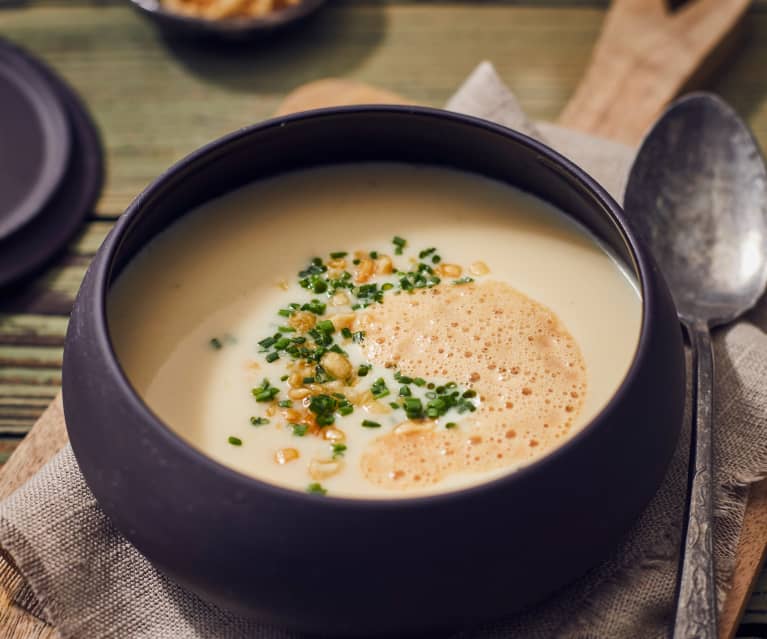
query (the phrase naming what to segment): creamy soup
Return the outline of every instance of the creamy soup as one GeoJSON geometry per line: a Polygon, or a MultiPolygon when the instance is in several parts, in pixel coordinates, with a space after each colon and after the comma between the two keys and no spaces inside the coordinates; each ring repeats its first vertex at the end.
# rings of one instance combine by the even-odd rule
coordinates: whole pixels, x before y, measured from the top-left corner
{"type": "Polygon", "coordinates": [[[584,228],[543,201],[498,182],[443,168],[390,164],[366,164],[311,169],[260,181],[202,205],[156,238],[134,259],[114,285],[109,302],[110,329],[117,355],[131,382],[150,408],[185,440],[219,462],[264,481],[320,495],[381,498],[415,496],[467,487],[518,469],[565,443],[607,403],[627,372],[638,342],[642,310],[637,286],[624,267],[584,228]]]}

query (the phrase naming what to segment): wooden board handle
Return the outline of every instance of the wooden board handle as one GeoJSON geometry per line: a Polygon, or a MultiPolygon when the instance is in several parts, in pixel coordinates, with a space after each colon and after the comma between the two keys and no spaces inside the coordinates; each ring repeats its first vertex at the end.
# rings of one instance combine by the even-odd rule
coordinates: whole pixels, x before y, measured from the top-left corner
{"type": "Polygon", "coordinates": [[[570,101],[560,115],[559,122],[564,126],[636,146],[667,104],[684,90],[699,82],[716,67],[733,45],[751,0],[692,0],[674,12],[667,8],[665,0],[614,0],[607,14],[588,69],[570,101]]]}

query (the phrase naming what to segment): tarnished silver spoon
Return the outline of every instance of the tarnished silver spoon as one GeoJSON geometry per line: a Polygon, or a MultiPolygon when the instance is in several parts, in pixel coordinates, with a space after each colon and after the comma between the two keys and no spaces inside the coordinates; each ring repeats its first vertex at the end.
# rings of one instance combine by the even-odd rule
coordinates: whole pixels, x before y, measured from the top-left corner
{"type": "Polygon", "coordinates": [[[682,323],[687,331],[693,353],[693,423],[690,465],[689,510],[673,639],[715,639],[717,622],[712,540],[712,426],[714,373],[710,329],[732,321],[756,304],[767,284],[767,174],[758,146],[746,125],[726,103],[712,94],[698,93],[682,97],[666,111],[644,140],[630,172],[624,203],[628,218],[651,249],[669,285],[682,323]]]}

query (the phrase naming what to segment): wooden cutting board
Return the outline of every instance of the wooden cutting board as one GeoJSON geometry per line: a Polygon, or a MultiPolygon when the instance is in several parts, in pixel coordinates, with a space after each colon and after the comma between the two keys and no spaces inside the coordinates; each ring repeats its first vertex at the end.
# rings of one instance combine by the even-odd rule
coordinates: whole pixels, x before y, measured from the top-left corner
{"type": "MultiPolygon", "coordinates": [[[[672,14],[667,10],[663,0],[614,0],[608,13],[589,68],[572,98],[560,116],[559,124],[637,146],[646,130],[675,96],[702,80],[723,61],[737,40],[739,28],[750,0],[694,0],[672,14]]],[[[735,576],[720,622],[720,638],[727,639],[733,636],[763,561],[767,542],[767,485],[766,481],[752,487],[738,551],[735,576]]],[[[29,478],[67,442],[60,396],[43,415],[0,472],[0,499],[11,493],[29,478]]],[[[283,114],[321,107],[370,103],[409,103],[407,99],[385,90],[342,79],[324,79],[302,86],[287,96],[277,112],[283,114]]],[[[53,628],[11,603],[15,593],[0,591],[0,639],[47,639],[59,636],[53,628]]],[[[0,578],[3,569],[0,556],[0,578]]]]}

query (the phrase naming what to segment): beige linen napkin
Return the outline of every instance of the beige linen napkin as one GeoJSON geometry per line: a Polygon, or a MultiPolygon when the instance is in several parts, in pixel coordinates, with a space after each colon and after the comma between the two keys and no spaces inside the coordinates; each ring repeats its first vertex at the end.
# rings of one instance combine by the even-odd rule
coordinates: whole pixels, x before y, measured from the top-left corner
{"type": "MultiPolygon", "coordinates": [[[[71,450],[68,445],[25,485],[0,505],[0,545],[16,564],[19,575],[28,584],[26,604],[54,625],[64,638],[177,639],[294,638],[293,634],[246,621],[204,602],[161,576],[112,526],[93,499],[80,474],[71,450]]],[[[662,487],[627,537],[602,565],[535,608],[490,625],[461,633],[461,639],[632,638],[664,637],[671,614],[685,491],[689,420],[662,487]]],[[[767,302],[748,319],[716,334],[716,508],[715,546],[720,602],[731,574],[749,485],[767,471],[767,334],[767,302]]],[[[487,118],[542,138],[590,172],[620,201],[633,150],[525,118],[517,102],[488,63],[481,64],[449,102],[447,108],[487,118]]],[[[13,571],[5,571],[6,582],[13,571]]]]}

